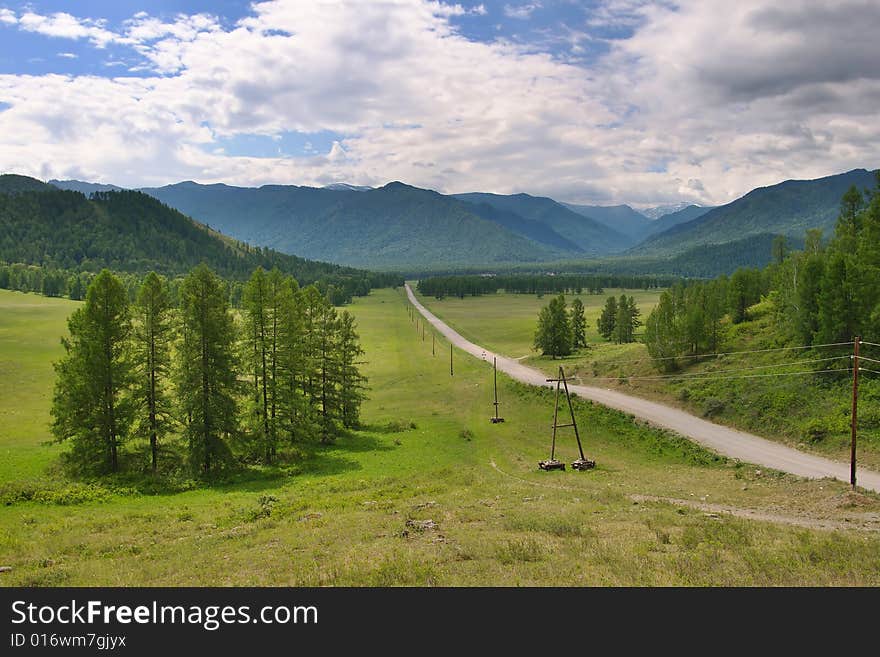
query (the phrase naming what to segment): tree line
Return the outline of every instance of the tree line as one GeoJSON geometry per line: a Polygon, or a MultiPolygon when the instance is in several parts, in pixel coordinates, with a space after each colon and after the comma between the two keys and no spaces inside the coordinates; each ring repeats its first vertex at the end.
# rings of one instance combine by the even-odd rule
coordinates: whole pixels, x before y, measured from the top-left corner
{"type": "MultiPolygon", "coordinates": [[[[0,288],[28,293],[36,293],[51,297],[64,297],[74,300],[84,300],[87,288],[97,274],[88,271],[62,270],[18,263],[12,264],[0,264],[0,288]]],[[[340,285],[338,280],[323,278],[314,281],[306,280],[302,285],[313,285],[337,307],[350,303],[353,296],[366,296],[373,287],[385,287],[402,285],[402,279],[396,274],[369,273],[368,277],[340,285]]],[[[138,273],[114,272],[125,288],[130,302],[134,302],[146,275],[138,273]]],[[[241,307],[246,281],[223,278],[230,304],[236,308],[241,307]]],[[[169,294],[173,302],[177,303],[184,276],[166,278],[169,294]]]]}
{"type": "Polygon", "coordinates": [[[88,286],[84,303],[68,320],[69,336],[62,340],[66,355],[55,365],[57,375],[52,406],[52,432],[57,440],[71,442],[69,458],[76,470],[90,474],[117,472],[137,458],[137,441],[149,446],[149,467],[154,473],[184,460],[193,471],[207,475],[242,461],[274,463],[283,448],[310,440],[331,441],[345,428],[356,427],[367,381],[360,370],[362,352],[353,316],[345,310],[339,313],[314,284],[301,288],[293,277],[257,267],[244,288],[241,313],[232,312],[225,282],[202,263],[181,280],[177,302],[172,302],[168,281],[153,272],[145,276],[133,304],[121,279],[108,270],[101,271],[88,286]]]}
{"type": "Polygon", "coordinates": [[[419,293],[441,299],[448,296],[463,297],[497,293],[502,290],[509,293],[530,294],[557,294],[562,293],[579,294],[603,294],[605,288],[651,289],[669,286],[674,279],[669,277],[629,275],[571,274],[550,275],[546,274],[523,274],[519,275],[480,276],[474,275],[438,276],[419,280],[417,287],[419,293]]]}
{"type": "MultiPolygon", "coordinates": [[[[834,236],[827,245],[823,243],[822,230],[814,229],[806,231],[803,250],[789,250],[784,238],[778,237],[772,243],[772,263],[762,269],[739,269],[730,277],[722,276],[710,281],[678,283],[662,293],[658,304],[646,321],[645,340],[649,353],[661,369],[671,370],[678,366],[680,358],[722,350],[722,321],[726,316],[733,325],[749,319],[749,308],[764,298],[769,302],[773,319],[773,327],[781,343],[803,346],[849,343],[857,335],[880,336],[880,180],[878,176],[877,188],[872,191],[851,187],[843,196],[834,236]]],[[[851,349],[848,345],[822,348],[832,354],[845,353],[851,349]]]]}

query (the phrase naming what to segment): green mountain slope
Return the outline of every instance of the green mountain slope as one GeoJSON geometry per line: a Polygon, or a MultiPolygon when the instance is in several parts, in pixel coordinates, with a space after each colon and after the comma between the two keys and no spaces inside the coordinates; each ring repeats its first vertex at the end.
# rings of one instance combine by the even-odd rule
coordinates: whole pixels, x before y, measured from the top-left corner
{"type": "Polygon", "coordinates": [[[25,192],[32,192],[53,191],[53,187],[39,180],[25,176],[13,174],[2,174],[0,177],[0,194],[15,194],[25,192]]]}
{"type": "Polygon", "coordinates": [[[647,236],[658,234],[675,226],[699,218],[714,208],[712,205],[707,207],[690,205],[677,211],[668,213],[650,222],[646,235],[647,236]]]}
{"type": "Polygon", "coordinates": [[[321,280],[341,286],[356,293],[367,291],[376,274],[319,262],[314,262],[267,249],[255,248],[217,233],[147,195],[136,191],[98,192],[90,199],[78,192],[59,190],[32,179],[31,188],[45,190],[0,194],[0,261],[39,265],[51,268],[94,271],[106,267],[117,271],[142,273],[151,270],[170,275],[182,274],[203,261],[223,276],[234,279],[244,279],[258,266],[269,268],[276,266],[305,283],[321,280]]]}
{"type": "Polygon", "coordinates": [[[608,227],[596,220],[579,214],[549,198],[532,196],[527,194],[501,195],[477,192],[473,193],[455,194],[454,198],[473,203],[485,203],[503,211],[512,212],[524,218],[541,223],[572,242],[587,254],[594,255],[607,254],[623,250],[632,242],[627,236],[608,227]]]}
{"type": "Polygon", "coordinates": [[[276,185],[257,188],[243,188],[187,182],[144,191],[199,220],[235,237],[306,257],[374,268],[418,269],[436,266],[474,265],[500,263],[538,262],[576,253],[564,248],[565,240],[557,235],[557,243],[539,243],[481,215],[481,210],[449,196],[395,182],[380,188],[358,192],[276,185]]]}
{"type": "Polygon", "coordinates": [[[874,174],[861,168],[845,173],[809,181],[790,180],[773,186],[755,189],[739,199],[714,209],[693,220],[675,226],[644,241],[628,252],[635,255],[666,255],[682,253],[699,245],[725,243],[764,233],[780,234],[801,239],[808,228],[822,228],[827,236],[832,232],[838,215],[841,197],[852,184],[863,189],[874,188],[874,174]]]}
{"type": "Polygon", "coordinates": [[[642,214],[627,205],[607,206],[582,205],[563,203],[565,207],[583,216],[588,217],[630,238],[634,244],[642,240],[649,232],[654,223],[642,214]]]}

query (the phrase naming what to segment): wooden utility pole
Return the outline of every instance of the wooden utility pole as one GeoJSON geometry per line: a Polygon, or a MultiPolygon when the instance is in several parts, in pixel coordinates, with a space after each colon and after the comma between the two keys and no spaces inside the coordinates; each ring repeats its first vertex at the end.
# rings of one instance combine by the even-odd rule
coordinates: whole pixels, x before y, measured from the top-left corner
{"type": "Polygon", "coordinates": [[[434,356],[436,355],[435,350],[435,336],[432,332],[432,356],[434,356]]]}
{"type": "Polygon", "coordinates": [[[495,412],[494,417],[490,418],[490,421],[494,424],[504,422],[504,418],[500,417],[498,411],[499,404],[497,386],[497,358],[493,356],[493,367],[494,389],[494,406],[495,412]]]}
{"type": "Polygon", "coordinates": [[[851,419],[851,484],[854,490],[856,486],[856,456],[857,434],[858,393],[859,375],[859,357],[860,337],[856,336],[854,340],[853,369],[852,406],[851,419]]]}
{"type": "Polygon", "coordinates": [[[453,346],[450,342],[450,376],[454,376],[453,369],[453,346]]]}
{"type": "Polygon", "coordinates": [[[422,324],[422,340],[424,343],[425,339],[425,333],[424,324],[422,324]]]}

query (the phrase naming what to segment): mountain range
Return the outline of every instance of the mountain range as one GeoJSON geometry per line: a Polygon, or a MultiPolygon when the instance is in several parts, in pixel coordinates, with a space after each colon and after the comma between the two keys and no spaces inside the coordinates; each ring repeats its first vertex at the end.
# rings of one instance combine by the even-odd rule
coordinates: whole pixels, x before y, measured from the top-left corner
{"type": "MultiPolygon", "coordinates": [[[[419,272],[481,267],[494,268],[615,258],[631,262],[632,267],[690,275],[709,275],[734,269],[740,265],[762,265],[770,260],[770,245],[775,235],[785,235],[796,245],[808,228],[822,228],[827,236],[833,231],[842,195],[850,185],[872,189],[875,174],[864,169],[813,180],[792,180],[754,190],[726,205],[711,208],[684,204],[636,210],[627,205],[605,206],[569,204],[527,194],[502,195],[478,192],[447,195],[397,182],[374,188],[338,183],[322,188],[271,184],[256,188],[186,182],[140,190],[204,224],[238,240],[313,259],[366,268],[419,272]]],[[[87,193],[120,189],[110,185],[52,180],[53,186],[87,193]]]]}

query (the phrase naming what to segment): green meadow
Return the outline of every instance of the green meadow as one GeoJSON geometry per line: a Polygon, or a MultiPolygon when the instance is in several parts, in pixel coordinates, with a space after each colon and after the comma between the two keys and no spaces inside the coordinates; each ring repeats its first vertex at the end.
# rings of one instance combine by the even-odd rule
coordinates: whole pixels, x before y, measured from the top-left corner
{"type": "MultiPolygon", "coordinates": [[[[290,460],[272,468],[250,468],[222,482],[153,486],[131,479],[70,480],[58,465],[62,446],[47,443],[53,372],[72,302],[0,291],[0,565],[13,567],[0,575],[1,585],[206,585],[503,586],[526,585],[880,585],[880,534],[876,531],[879,497],[853,493],[840,481],[808,481],[719,458],[678,437],[634,423],[630,417],[577,400],[575,407],[587,454],[599,464],[591,472],[541,472],[536,462],[548,456],[553,399],[549,389],[532,389],[499,376],[503,424],[491,425],[491,370],[487,363],[455,351],[455,376],[448,375],[448,344],[438,340],[436,356],[409,317],[402,290],[385,289],[357,299],[349,308],[357,316],[371,389],[363,410],[364,427],[327,445],[299,444],[290,460]]],[[[560,433],[558,457],[570,462],[577,454],[572,434],[560,433]]],[[[521,356],[504,345],[501,331],[487,339],[488,346],[521,356]]],[[[649,299],[639,301],[645,314],[649,299]]]]}

